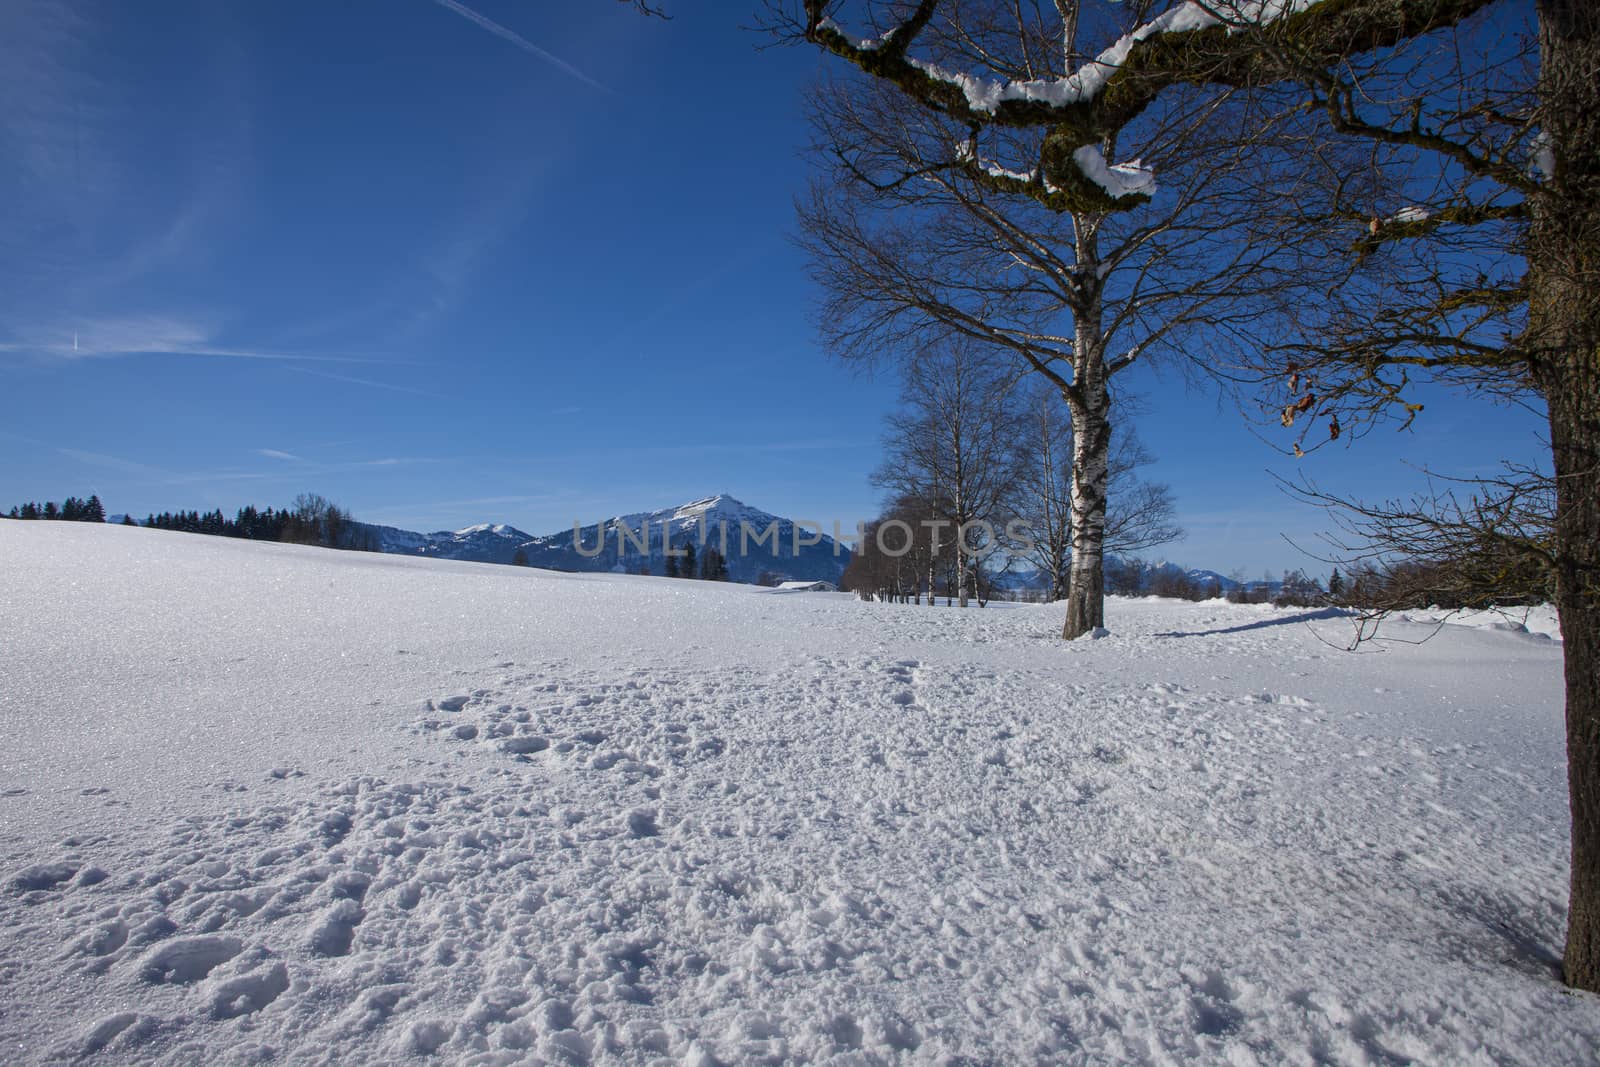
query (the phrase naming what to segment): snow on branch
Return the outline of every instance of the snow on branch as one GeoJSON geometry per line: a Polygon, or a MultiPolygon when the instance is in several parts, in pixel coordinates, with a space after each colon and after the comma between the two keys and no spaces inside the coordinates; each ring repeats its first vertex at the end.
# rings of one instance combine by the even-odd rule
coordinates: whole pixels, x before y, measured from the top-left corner
{"type": "Polygon", "coordinates": [[[969,177],[981,186],[999,192],[1027,196],[1056,211],[1082,210],[1086,203],[1097,198],[1104,201],[1103,207],[1127,207],[1148,200],[1155,192],[1154,172],[1139,163],[1108,164],[1098,146],[1084,146],[1075,151],[1075,170],[1068,173],[1078,180],[1066,187],[1058,185],[1047,176],[1041,164],[1027,171],[1015,170],[978,156],[969,143],[957,145],[957,161],[969,177]]]}
{"type": "Polygon", "coordinates": [[[1154,176],[1136,163],[1108,165],[1097,146],[1138,117],[1168,87],[1182,83],[1242,87],[1270,83],[1460,21],[1495,0],[1184,0],[1128,34],[1063,78],[1007,81],[943,68],[907,53],[939,6],[939,0],[921,0],[908,18],[875,39],[856,39],[824,13],[829,0],[805,0],[805,38],[874,76],[887,80],[927,107],[978,128],[987,125],[1048,129],[1043,177],[1056,187],[1050,206],[1100,211],[1131,207],[1150,196],[1154,176]],[[1272,48],[1261,39],[1270,33],[1272,48]]]}
{"type": "Polygon", "coordinates": [[[907,60],[936,79],[960,88],[972,110],[993,114],[1004,101],[1042,102],[1054,108],[1096,98],[1126,61],[1136,44],[1160,33],[1181,33],[1221,25],[1234,29],[1260,25],[1311,6],[1320,0],[1251,0],[1205,4],[1187,0],[1126,35],[1077,70],[1061,78],[1020,81],[1005,81],[943,71],[937,65],[913,59],[907,60]]]}
{"type": "Polygon", "coordinates": [[[1489,223],[1515,222],[1528,219],[1528,206],[1522,202],[1505,204],[1459,204],[1434,208],[1407,206],[1385,218],[1374,217],[1369,221],[1367,232],[1357,240],[1354,247],[1362,255],[1371,254],[1384,244],[1407,239],[1426,237],[1445,227],[1474,227],[1489,223]]]}
{"type": "Polygon", "coordinates": [[[1098,145],[1084,145],[1074,151],[1073,157],[1078,167],[1088,179],[1101,187],[1109,196],[1119,201],[1130,197],[1149,198],[1155,192],[1155,177],[1153,171],[1145,167],[1137,160],[1130,163],[1108,164],[1098,145]]]}

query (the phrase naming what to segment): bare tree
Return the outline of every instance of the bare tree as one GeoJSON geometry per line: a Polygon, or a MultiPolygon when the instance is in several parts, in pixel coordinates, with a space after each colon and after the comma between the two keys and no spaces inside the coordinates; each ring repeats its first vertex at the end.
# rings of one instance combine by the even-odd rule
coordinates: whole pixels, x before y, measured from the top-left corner
{"type": "Polygon", "coordinates": [[[353,519],[349,512],[319,494],[303,493],[296,497],[290,509],[286,509],[281,541],[332,548],[365,551],[379,551],[380,547],[370,527],[353,519]]]}
{"type": "MultiPolygon", "coordinates": [[[[1361,82],[1415,53],[1404,47],[1490,8],[1516,10],[1501,0],[1327,0],[1306,4],[1179,3],[1102,53],[1090,76],[1063,79],[1008,75],[996,82],[981,63],[954,72],[909,53],[941,8],[940,0],[922,0],[875,39],[854,38],[825,16],[828,0],[805,0],[800,33],[940,116],[988,129],[1044,131],[1035,188],[1090,207],[1104,157],[1093,154],[1160,100],[1198,86],[1239,87],[1288,86],[1304,90],[1335,132],[1426,154],[1443,180],[1462,175],[1471,180],[1447,210],[1373,216],[1367,237],[1380,243],[1457,226],[1506,221],[1520,211],[1528,223],[1517,247],[1528,265],[1519,287],[1495,284],[1442,294],[1433,323],[1493,307],[1520,288],[1527,296],[1526,325],[1507,349],[1503,370],[1534,382],[1547,408],[1555,492],[1552,551],[1566,671],[1569,782],[1572,812],[1572,877],[1564,976],[1573,985],[1600,991],[1600,275],[1593,252],[1600,244],[1600,7],[1590,0],[1536,0],[1538,63],[1533,108],[1527,112],[1430,108],[1428,90],[1407,93],[1402,69],[1397,93],[1370,95],[1361,82]],[[1406,106],[1369,108],[1374,98],[1406,106]]],[[[1499,63],[1495,52],[1461,52],[1476,71],[1499,63]]],[[[1316,394],[1305,394],[1284,415],[1303,415],[1318,403],[1316,394]]],[[[1483,358],[1461,344],[1463,359],[1483,358]]],[[[1388,403],[1380,386],[1371,402],[1388,403]]]]}
{"type": "MultiPolygon", "coordinates": [[[[929,607],[934,601],[933,567],[937,559],[936,530],[923,522],[930,515],[918,502],[902,500],[896,502],[880,519],[867,526],[865,535],[841,578],[841,589],[855,593],[863,599],[903,603],[920,602],[925,578],[929,607]]],[[[952,558],[946,545],[945,559],[952,558]]]]}
{"type": "Polygon", "coordinates": [[[915,501],[925,513],[920,520],[933,532],[931,567],[944,562],[952,568],[955,593],[961,607],[967,607],[984,557],[999,548],[1000,530],[1007,522],[1018,476],[1015,432],[1017,405],[1012,381],[971,342],[933,347],[905,364],[902,408],[888,416],[885,460],[872,477],[875,484],[891,492],[902,505],[915,501]]]}
{"type": "Polygon", "coordinates": [[[1553,551],[1556,498],[1554,480],[1539,471],[1509,464],[1498,476],[1467,479],[1430,477],[1429,490],[1405,500],[1363,502],[1324,492],[1307,480],[1289,488],[1302,499],[1327,510],[1336,530],[1325,537],[1334,552],[1330,557],[1351,574],[1352,583],[1344,598],[1358,610],[1358,640],[1371,634],[1386,612],[1437,605],[1453,609],[1484,609],[1545,602],[1552,599],[1557,578],[1553,551]]]}
{"type": "MultiPolygon", "coordinates": [[[[952,6],[935,22],[929,2],[875,43],[858,43],[821,18],[822,5],[810,3],[800,31],[882,78],[820,87],[812,98],[816,156],[827,172],[800,207],[803,238],[826,296],[819,323],[831,350],[848,359],[893,358],[944,336],[970,337],[996,358],[1020,365],[1049,384],[1071,423],[1070,581],[1063,635],[1074,638],[1103,625],[1104,565],[1112,431],[1112,381],[1130,368],[1161,357],[1209,360],[1209,346],[1244,327],[1264,296],[1314,279],[1275,269],[1281,236],[1254,228],[1244,206],[1254,200],[1268,146],[1243,134],[1256,119],[1248,101],[1192,95],[1149,110],[1137,127],[1108,129],[1059,159],[1050,123],[1000,122],[1008,108],[910,96],[885,64],[900,64],[931,85],[946,66],[981,67],[987,76],[1039,85],[1096,80],[1105,69],[1085,56],[1079,38],[1099,33],[1112,40],[1132,29],[1152,5],[1146,0],[1107,10],[1068,2],[1019,8],[992,0],[952,6]],[[1207,246],[1202,237],[1220,228],[1239,230],[1238,240],[1207,246]],[[914,37],[931,58],[911,61],[904,50],[914,37]],[[1251,144],[1252,171],[1236,169],[1251,144]],[[1111,164],[1120,152],[1143,160],[1111,164]],[[1158,195],[1150,167],[1164,174],[1158,195]]],[[[868,5],[868,19],[892,9],[868,5]]]]}

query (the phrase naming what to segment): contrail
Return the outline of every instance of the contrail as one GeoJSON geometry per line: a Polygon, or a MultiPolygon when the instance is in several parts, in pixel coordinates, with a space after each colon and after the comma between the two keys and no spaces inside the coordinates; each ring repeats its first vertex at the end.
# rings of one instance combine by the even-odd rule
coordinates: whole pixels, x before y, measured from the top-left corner
{"type": "Polygon", "coordinates": [[[30,353],[77,358],[152,355],[179,356],[321,364],[361,364],[391,366],[417,366],[417,361],[361,356],[287,353],[183,343],[141,342],[119,344],[114,342],[82,348],[75,344],[69,348],[65,343],[47,344],[11,342],[0,342],[0,353],[30,353]]]}
{"type": "Polygon", "coordinates": [[[439,399],[441,394],[421,389],[363,378],[331,373],[298,366],[289,366],[283,369],[326,379],[380,389],[411,394],[439,399]]]}
{"type": "Polygon", "coordinates": [[[437,4],[461,16],[528,53],[541,59],[590,86],[608,93],[613,92],[610,88],[590,77],[566,61],[535,44],[508,28],[480,14],[456,0],[434,0],[437,4]]]}

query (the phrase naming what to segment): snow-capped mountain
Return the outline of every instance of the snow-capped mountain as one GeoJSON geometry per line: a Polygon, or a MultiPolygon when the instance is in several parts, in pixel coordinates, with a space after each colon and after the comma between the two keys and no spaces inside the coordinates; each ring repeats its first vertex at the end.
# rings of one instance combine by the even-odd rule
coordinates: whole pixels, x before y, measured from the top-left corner
{"type": "Polygon", "coordinates": [[[701,556],[707,545],[726,555],[731,581],[756,582],[765,571],[784,578],[837,581],[850,559],[850,550],[829,536],[801,526],[796,547],[796,522],[764,511],[726,495],[716,495],[674,507],[619,516],[582,527],[576,534],[570,529],[534,539],[524,547],[531,565],[564,570],[629,571],[646,565],[653,574],[665,573],[667,540],[676,550],[689,543],[701,556]]]}
{"type": "Polygon", "coordinates": [[[532,540],[533,536],[506,524],[478,524],[455,531],[443,531],[425,534],[386,526],[368,526],[369,530],[376,536],[380,550],[384,552],[435,557],[445,559],[509,564],[513,562],[518,548],[532,540]]]}
{"type": "Polygon", "coordinates": [[[665,574],[668,541],[676,551],[689,543],[700,556],[708,545],[725,554],[731,581],[754,583],[765,573],[786,579],[837,581],[852,556],[848,546],[802,525],[796,546],[796,522],[748,505],[728,495],[716,495],[669,508],[618,516],[572,529],[535,537],[508,525],[479,524],[460,530],[425,534],[379,526],[371,527],[382,551],[449,559],[502,563],[513,563],[520,551],[530,566],[567,571],[636,571],[644,567],[656,575],[665,574]]]}

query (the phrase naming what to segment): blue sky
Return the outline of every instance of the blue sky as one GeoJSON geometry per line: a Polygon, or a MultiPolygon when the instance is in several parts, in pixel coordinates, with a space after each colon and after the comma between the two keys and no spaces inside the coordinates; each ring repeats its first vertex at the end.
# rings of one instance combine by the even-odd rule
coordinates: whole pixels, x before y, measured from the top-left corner
{"type": "MultiPolygon", "coordinates": [[[[513,41],[439,0],[300,2],[17,0],[0,10],[0,196],[10,220],[0,231],[0,504],[97,492],[113,512],[283,503],[302,491],[321,491],[367,520],[426,530],[503,520],[535,533],[720,492],[790,516],[850,524],[877,509],[867,478],[897,383],[842,367],[819,348],[809,318],[816,297],[791,239],[793,198],[806,181],[801,90],[826,61],[802,49],[757,50],[756,1],[674,3],[672,21],[641,18],[621,4],[475,0],[467,10],[518,36],[513,41]]],[[[1388,496],[1417,486],[1416,463],[1463,474],[1538,455],[1537,420],[1512,410],[1436,397],[1413,433],[1382,431],[1298,463],[1283,457],[1215,397],[1146,371],[1141,435],[1162,460],[1150,474],[1175,485],[1188,538],[1169,557],[1222,570],[1316,566],[1280,536],[1311,543],[1322,516],[1281,496],[1267,473],[1306,470],[1330,487],[1388,496]]]]}

